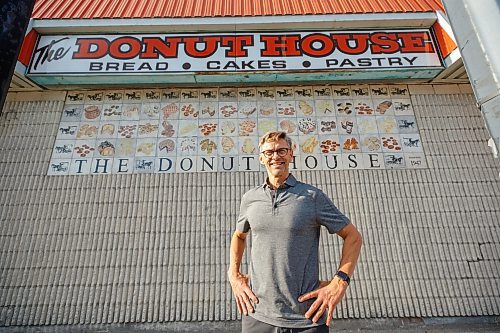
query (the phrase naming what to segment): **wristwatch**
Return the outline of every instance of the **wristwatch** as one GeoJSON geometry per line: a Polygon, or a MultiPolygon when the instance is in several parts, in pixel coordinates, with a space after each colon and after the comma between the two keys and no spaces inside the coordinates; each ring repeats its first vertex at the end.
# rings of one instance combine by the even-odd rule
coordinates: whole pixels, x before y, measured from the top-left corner
{"type": "Polygon", "coordinates": [[[335,275],[341,279],[341,280],[346,282],[349,286],[350,280],[350,278],[348,274],[340,270],[335,274],[335,275]]]}

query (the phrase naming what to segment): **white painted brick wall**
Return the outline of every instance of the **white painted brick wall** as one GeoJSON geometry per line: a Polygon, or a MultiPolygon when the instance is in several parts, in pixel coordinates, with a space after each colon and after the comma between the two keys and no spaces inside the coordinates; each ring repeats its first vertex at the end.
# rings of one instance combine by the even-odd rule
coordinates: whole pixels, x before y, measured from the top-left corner
{"type": "MultiPolygon", "coordinates": [[[[239,208],[239,200],[244,192],[264,180],[264,173],[156,174],[147,175],[67,176],[50,177],[45,175],[59,122],[64,94],[56,92],[51,95],[10,95],[0,122],[0,312],[0,325],[30,325],[225,320],[238,319],[226,277],[229,242],[239,208]]],[[[339,308],[337,317],[352,318],[487,315],[498,315],[500,214],[498,178],[498,161],[493,159],[486,144],[487,134],[472,95],[460,93],[471,91],[461,86],[409,86],[429,168],[420,170],[361,170],[298,172],[297,177],[321,187],[356,224],[364,236],[365,243],[359,265],[346,299],[339,308]]],[[[339,240],[322,232],[322,278],[331,278],[339,261],[339,240]]]]}

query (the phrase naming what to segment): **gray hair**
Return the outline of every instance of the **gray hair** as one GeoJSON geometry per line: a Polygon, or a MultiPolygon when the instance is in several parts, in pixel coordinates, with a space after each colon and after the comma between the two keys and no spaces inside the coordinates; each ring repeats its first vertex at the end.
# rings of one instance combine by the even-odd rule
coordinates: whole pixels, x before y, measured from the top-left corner
{"type": "Polygon", "coordinates": [[[280,131],[270,131],[272,132],[268,132],[261,137],[259,141],[259,148],[267,142],[276,142],[279,140],[285,140],[291,149],[293,149],[293,144],[292,139],[288,136],[286,132],[280,131]]]}

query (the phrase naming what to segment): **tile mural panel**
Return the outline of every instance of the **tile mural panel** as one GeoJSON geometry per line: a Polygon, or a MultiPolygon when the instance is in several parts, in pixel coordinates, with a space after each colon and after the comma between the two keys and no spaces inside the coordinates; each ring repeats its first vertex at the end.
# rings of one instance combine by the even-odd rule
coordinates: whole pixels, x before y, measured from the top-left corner
{"type": "Polygon", "coordinates": [[[255,171],[264,170],[258,161],[258,138],[268,131],[279,130],[287,132],[295,143],[295,156],[291,165],[291,170],[389,169],[427,167],[422,144],[407,85],[346,85],[341,86],[251,87],[227,88],[140,89],[68,92],[48,169],[49,175],[203,172],[255,171]]]}

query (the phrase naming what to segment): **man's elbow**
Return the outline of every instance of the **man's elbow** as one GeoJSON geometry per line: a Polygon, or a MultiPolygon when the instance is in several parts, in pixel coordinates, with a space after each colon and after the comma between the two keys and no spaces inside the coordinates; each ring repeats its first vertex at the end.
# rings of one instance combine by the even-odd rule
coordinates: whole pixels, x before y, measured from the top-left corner
{"type": "Polygon", "coordinates": [[[348,224],[348,225],[338,232],[338,235],[344,239],[344,242],[348,242],[348,243],[357,245],[361,248],[363,241],[361,233],[358,230],[352,223],[348,224]]]}
{"type": "Polygon", "coordinates": [[[356,228],[356,232],[354,236],[355,240],[354,238],[354,243],[355,243],[357,247],[361,248],[363,244],[363,239],[361,234],[356,228]]]}
{"type": "Polygon", "coordinates": [[[349,233],[345,239],[345,241],[348,241],[353,247],[361,249],[363,243],[363,239],[361,233],[355,228],[353,228],[349,233]]]}

